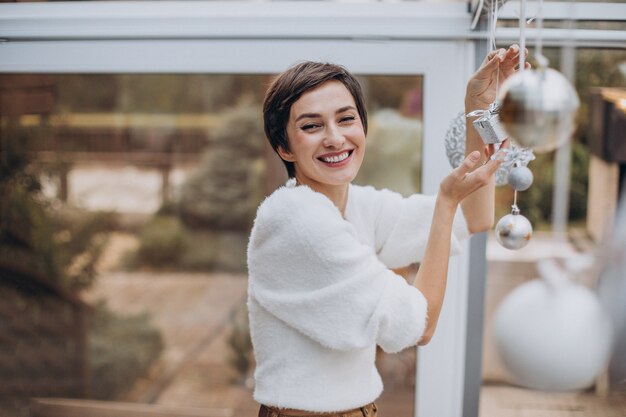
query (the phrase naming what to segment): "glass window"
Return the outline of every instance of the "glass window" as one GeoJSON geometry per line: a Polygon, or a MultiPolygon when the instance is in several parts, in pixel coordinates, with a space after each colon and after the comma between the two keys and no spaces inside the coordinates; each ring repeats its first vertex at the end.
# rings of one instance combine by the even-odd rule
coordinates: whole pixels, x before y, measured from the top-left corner
{"type": "MultiPolygon", "coordinates": [[[[257,206],[264,197],[287,179],[282,164],[265,142],[260,105],[271,75],[79,74],[9,74],[0,76],[2,167],[1,190],[0,269],[25,285],[16,291],[3,284],[1,291],[22,306],[22,322],[8,320],[17,313],[0,309],[1,338],[11,337],[10,350],[30,345],[22,360],[0,368],[0,379],[28,387],[20,398],[0,406],[8,410],[27,409],[28,397],[90,397],[102,400],[174,406],[182,413],[187,407],[209,407],[219,415],[254,415],[257,406],[251,397],[253,360],[247,326],[246,297],[246,244],[257,206]],[[65,328],[43,321],[44,316],[67,315],[65,328]],[[62,364],[72,357],[71,365],[50,367],[50,363],[62,364]],[[64,386],[51,387],[59,380],[70,381],[64,386]]],[[[390,188],[406,194],[419,191],[422,135],[422,76],[361,76],[369,112],[368,155],[357,182],[390,188]]],[[[412,413],[415,391],[415,351],[409,350],[399,355],[378,354],[379,366],[387,388],[379,406],[406,415],[412,413]]]]}
{"type": "Polygon", "coordinates": [[[407,196],[420,190],[421,176],[422,104],[422,76],[368,76],[361,79],[368,98],[369,126],[367,141],[367,150],[363,166],[355,183],[371,185],[377,188],[388,188],[407,196]]]}
{"type": "MultiPolygon", "coordinates": [[[[569,198],[569,218],[570,228],[582,230],[586,228],[588,196],[589,163],[591,157],[590,142],[592,133],[590,123],[591,118],[590,107],[593,93],[599,88],[609,87],[626,88],[626,75],[624,68],[626,64],[626,51],[617,49],[577,48],[575,52],[575,85],[581,104],[577,118],[578,126],[572,140],[572,151],[569,198]]],[[[555,151],[544,154],[536,154],[537,159],[528,164],[535,176],[534,184],[526,191],[519,193],[518,204],[523,214],[528,217],[536,230],[550,230],[552,217],[552,198],[554,187],[554,167],[555,151]]],[[[504,186],[497,189],[498,212],[496,219],[509,212],[513,199],[511,187],[504,186]]],[[[544,48],[544,54],[550,61],[550,67],[559,69],[561,60],[561,48],[544,48]]],[[[529,61],[536,67],[533,56],[534,49],[530,47],[529,52],[529,61]]]]}
{"type": "MultiPolygon", "coordinates": [[[[528,165],[534,175],[533,185],[527,190],[519,193],[518,202],[522,214],[529,218],[534,228],[534,234],[528,247],[520,251],[508,251],[500,248],[492,238],[487,253],[489,261],[485,299],[485,321],[483,341],[483,380],[489,385],[505,382],[512,383],[513,379],[498,354],[493,335],[493,321],[498,307],[508,294],[524,283],[539,276],[535,264],[537,260],[549,257],[566,259],[593,250],[594,246],[589,237],[598,242],[612,216],[611,209],[616,207],[621,162],[602,163],[603,169],[614,169],[615,173],[608,182],[606,176],[594,182],[603,181],[602,190],[591,197],[592,177],[591,159],[599,160],[592,150],[594,141],[602,140],[592,124],[598,119],[598,96],[606,88],[620,88],[623,94],[626,84],[626,51],[622,49],[576,48],[574,68],[575,78],[574,83],[581,103],[577,119],[578,125],[571,142],[571,162],[569,176],[569,201],[567,238],[556,240],[551,233],[553,214],[553,198],[555,187],[556,151],[536,155],[536,159],[528,165]],[[595,210],[594,218],[590,217],[590,210],[595,210]]],[[[497,189],[496,221],[502,216],[510,212],[514,194],[510,187],[504,186],[497,189]]],[[[544,54],[550,61],[550,67],[557,69],[561,68],[562,51],[559,47],[544,48],[544,54]]],[[[594,273],[580,275],[578,282],[594,287],[594,273]]],[[[493,393],[489,393],[485,404],[485,408],[491,407],[495,397],[493,393]]],[[[533,48],[529,48],[530,61],[536,67],[533,48]]],[[[624,180],[622,167],[621,185],[624,180]]],[[[599,117],[610,117],[606,114],[599,117]]]]}

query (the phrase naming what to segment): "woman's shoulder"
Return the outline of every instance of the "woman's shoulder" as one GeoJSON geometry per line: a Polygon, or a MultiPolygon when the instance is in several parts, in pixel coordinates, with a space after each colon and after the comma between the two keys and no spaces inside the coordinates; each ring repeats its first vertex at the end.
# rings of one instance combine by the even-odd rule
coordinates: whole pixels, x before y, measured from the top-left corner
{"type": "Polygon", "coordinates": [[[401,194],[395,191],[385,188],[378,189],[370,185],[361,185],[351,184],[350,189],[350,193],[357,198],[364,199],[371,199],[402,198],[401,194]]]}
{"type": "Polygon", "coordinates": [[[398,192],[387,188],[378,189],[368,185],[356,185],[352,184],[350,190],[350,196],[355,200],[366,202],[375,202],[383,204],[390,203],[397,203],[406,200],[426,200],[431,199],[434,197],[419,193],[414,193],[408,196],[405,196],[398,192]]]}
{"type": "Polygon", "coordinates": [[[305,220],[312,222],[317,218],[324,217],[328,219],[329,214],[332,217],[339,214],[338,210],[330,200],[324,195],[313,190],[307,186],[296,186],[295,181],[289,180],[287,184],[278,188],[262,202],[257,211],[257,215],[255,223],[259,222],[270,223],[277,221],[288,224],[305,220]]]}
{"type": "Polygon", "coordinates": [[[383,205],[389,204],[391,202],[397,203],[404,199],[402,195],[386,188],[380,189],[375,188],[369,185],[356,185],[352,184],[350,187],[350,191],[349,198],[352,204],[361,210],[367,207],[374,207],[379,208],[383,205]]]}

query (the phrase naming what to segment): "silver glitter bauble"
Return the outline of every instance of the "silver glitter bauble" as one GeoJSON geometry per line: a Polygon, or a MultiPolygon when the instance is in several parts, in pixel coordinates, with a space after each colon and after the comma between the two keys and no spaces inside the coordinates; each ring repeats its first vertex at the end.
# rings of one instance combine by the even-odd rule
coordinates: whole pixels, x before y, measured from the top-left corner
{"type": "Polygon", "coordinates": [[[508,183],[511,187],[517,191],[525,191],[532,185],[533,181],[533,174],[531,170],[527,167],[523,166],[519,166],[511,169],[508,176],[508,183]]]}
{"type": "Polygon", "coordinates": [[[519,213],[519,211],[514,210],[512,213],[504,216],[499,220],[495,228],[495,236],[499,244],[508,249],[514,250],[522,248],[527,245],[532,235],[532,226],[528,219],[519,213]]]}
{"type": "Polygon", "coordinates": [[[526,70],[515,74],[510,77],[502,84],[499,95],[499,100],[501,104],[500,113],[500,121],[505,131],[521,146],[525,148],[531,148],[539,152],[545,152],[553,150],[567,142],[570,138],[575,128],[575,117],[580,104],[576,91],[565,77],[557,71],[549,68],[540,68],[536,70],[526,70]]]}

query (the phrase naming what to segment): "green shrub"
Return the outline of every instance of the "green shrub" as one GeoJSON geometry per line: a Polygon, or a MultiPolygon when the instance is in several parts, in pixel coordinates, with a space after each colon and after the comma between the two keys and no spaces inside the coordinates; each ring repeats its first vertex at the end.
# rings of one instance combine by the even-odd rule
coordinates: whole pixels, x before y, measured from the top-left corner
{"type": "Polygon", "coordinates": [[[133,259],[129,259],[126,263],[128,267],[133,268],[141,267],[175,269],[187,271],[217,271],[244,272],[246,268],[246,250],[248,237],[247,233],[239,232],[201,230],[190,230],[172,217],[157,216],[147,225],[141,235],[139,248],[133,259]]]}
{"type": "Polygon", "coordinates": [[[93,213],[50,202],[41,193],[40,175],[43,173],[41,167],[31,162],[30,146],[48,133],[46,129],[36,132],[23,127],[15,120],[9,119],[0,137],[0,222],[0,260],[9,258],[20,263],[22,270],[39,274],[71,291],[81,290],[91,285],[96,277],[95,267],[106,244],[106,238],[104,232],[114,227],[117,217],[112,213],[93,213]]]}
{"type": "Polygon", "coordinates": [[[67,287],[73,290],[80,290],[90,287],[97,277],[97,265],[108,241],[108,232],[116,227],[116,214],[112,212],[92,212],[64,206],[61,210],[56,210],[52,213],[54,221],[56,251],[59,262],[64,265],[65,277],[67,287]]]}
{"type": "Polygon", "coordinates": [[[140,234],[140,245],[137,254],[138,262],[143,265],[148,265],[157,267],[170,266],[176,265],[180,259],[185,249],[185,233],[182,225],[176,217],[168,216],[155,216],[144,228],[140,234]]]}
{"type": "Polygon", "coordinates": [[[253,361],[252,348],[252,344],[250,336],[248,316],[248,311],[245,305],[243,305],[235,311],[231,317],[232,329],[228,339],[228,345],[230,350],[228,358],[229,363],[233,369],[237,372],[237,379],[232,382],[239,383],[244,383],[252,366],[253,361]]]}
{"type": "Polygon", "coordinates": [[[205,149],[199,164],[181,188],[178,214],[185,225],[191,229],[203,228],[213,230],[248,231],[251,227],[257,207],[262,198],[262,169],[263,131],[260,108],[243,106],[222,113],[222,123],[212,133],[212,144],[205,149]]]}
{"type": "Polygon", "coordinates": [[[117,399],[121,394],[131,388],[136,380],[146,374],[153,362],[159,358],[164,346],[162,338],[159,332],[150,322],[147,314],[143,314],[128,316],[121,316],[109,311],[103,302],[96,306],[90,321],[89,336],[89,357],[91,373],[91,384],[93,398],[107,400],[117,399]]]}

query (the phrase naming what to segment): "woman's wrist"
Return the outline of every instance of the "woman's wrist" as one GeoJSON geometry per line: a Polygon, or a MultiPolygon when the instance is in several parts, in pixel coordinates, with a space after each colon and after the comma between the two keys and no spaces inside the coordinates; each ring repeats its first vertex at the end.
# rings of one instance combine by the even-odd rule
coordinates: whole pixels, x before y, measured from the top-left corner
{"type": "Polygon", "coordinates": [[[491,104],[491,103],[488,102],[477,98],[470,98],[466,97],[464,102],[466,114],[475,110],[487,110],[491,104]]]}
{"type": "Polygon", "coordinates": [[[436,206],[439,210],[443,210],[444,213],[450,214],[453,216],[456,212],[459,202],[459,201],[448,195],[440,189],[440,191],[437,196],[436,201],[436,206]]]}

